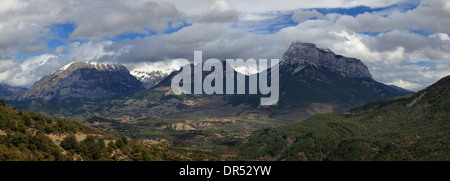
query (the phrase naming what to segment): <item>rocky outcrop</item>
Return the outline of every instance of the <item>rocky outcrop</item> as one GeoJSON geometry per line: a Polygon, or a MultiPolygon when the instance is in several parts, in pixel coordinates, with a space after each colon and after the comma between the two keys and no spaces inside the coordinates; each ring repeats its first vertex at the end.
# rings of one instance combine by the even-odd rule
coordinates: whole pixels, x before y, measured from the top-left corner
{"type": "Polygon", "coordinates": [[[91,100],[106,98],[110,98],[117,95],[132,91],[143,89],[142,83],[129,73],[128,69],[122,65],[110,64],[87,63],[83,62],[74,62],[67,65],[52,74],[46,76],[32,86],[21,98],[21,100],[38,100],[45,101],[68,102],[73,102],[91,100]]]}
{"type": "Polygon", "coordinates": [[[328,49],[323,49],[317,48],[315,44],[310,43],[294,42],[286,52],[283,57],[280,68],[292,74],[299,72],[309,65],[320,68],[329,70],[340,74],[346,77],[357,78],[368,78],[373,79],[367,67],[358,59],[354,58],[350,58],[339,55],[337,55],[328,49]]]}

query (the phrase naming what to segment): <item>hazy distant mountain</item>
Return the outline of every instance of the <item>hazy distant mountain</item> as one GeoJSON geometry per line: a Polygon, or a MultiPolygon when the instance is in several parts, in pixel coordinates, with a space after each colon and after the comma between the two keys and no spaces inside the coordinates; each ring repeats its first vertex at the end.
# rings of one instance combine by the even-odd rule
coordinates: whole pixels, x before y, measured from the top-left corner
{"type": "Polygon", "coordinates": [[[69,102],[73,102],[99,99],[104,98],[110,98],[117,95],[143,89],[142,83],[132,76],[125,66],[114,64],[103,64],[79,62],[74,62],[67,65],[53,73],[44,77],[33,85],[20,100],[35,100],[46,101],[69,102]]]}
{"type": "Polygon", "coordinates": [[[27,89],[25,88],[23,88],[13,87],[8,84],[0,82],[0,97],[1,99],[10,100],[14,100],[18,97],[19,97],[23,94],[24,94],[27,89]]]}

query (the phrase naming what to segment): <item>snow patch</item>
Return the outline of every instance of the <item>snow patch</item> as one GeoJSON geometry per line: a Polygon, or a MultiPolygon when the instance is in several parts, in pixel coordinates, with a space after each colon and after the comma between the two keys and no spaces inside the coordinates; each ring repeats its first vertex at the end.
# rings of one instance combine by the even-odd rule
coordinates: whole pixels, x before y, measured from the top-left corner
{"type": "Polygon", "coordinates": [[[72,62],[68,64],[61,68],[60,70],[63,71],[67,70],[74,62],[72,62]]]}
{"type": "Polygon", "coordinates": [[[68,68],[74,64],[84,64],[86,66],[94,68],[98,70],[116,71],[118,71],[119,68],[118,65],[105,63],[89,62],[74,61],[66,65],[60,69],[60,71],[64,71],[68,69],[68,68]]]}

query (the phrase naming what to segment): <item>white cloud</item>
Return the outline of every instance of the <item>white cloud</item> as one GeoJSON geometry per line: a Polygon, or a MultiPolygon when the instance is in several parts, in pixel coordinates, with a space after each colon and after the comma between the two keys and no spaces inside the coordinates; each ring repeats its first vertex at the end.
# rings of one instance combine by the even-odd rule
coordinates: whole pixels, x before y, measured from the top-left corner
{"type": "Polygon", "coordinates": [[[404,88],[408,90],[416,90],[422,86],[420,84],[412,83],[407,81],[401,80],[403,79],[398,79],[398,80],[390,82],[385,83],[388,85],[393,85],[404,88]]]}
{"type": "Polygon", "coordinates": [[[311,18],[321,18],[324,16],[320,13],[316,11],[318,10],[304,10],[300,9],[295,11],[294,12],[292,16],[293,21],[298,22],[302,22],[307,20],[311,18]]]}
{"type": "MultiPolygon", "coordinates": [[[[300,0],[296,1],[288,0],[258,0],[257,2],[250,0],[227,0],[227,2],[239,12],[244,13],[258,14],[265,13],[273,11],[292,11],[298,9],[325,8],[349,8],[361,6],[364,6],[372,8],[379,8],[391,6],[403,2],[407,2],[407,0],[363,0],[365,1],[357,0],[300,0]]],[[[164,2],[174,4],[180,11],[185,13],[189,16],[200,15],[204,13],[215,1],[209,0],[191,0],[187,1],[183,0],[155,0],[155,2],[164,2]]]]}
{"type": "Polygon", "coordinates": [[[161,32],[168,28],[168,21],[177,21],[180,17],[180,13],[173,5],[165,3],[158,4],[153,2],[147,2],[138,7],[131,7],[119,1],[108,2],[108,3],[91,4],[89,3],[83,4],[73,12],[72,19],[77,24],[75,31],[69,36],[74,39],[101,40],[105,38],[113,38],[118,35],[125,33],[134,33],[147,34],[151,31],[161,32]]]}
{"type": "Polygon", "coordinates": [[[303,0],[299,1],[285,0],[259,0],[256,6],[254,1],[233,0],[229,0],[230,4],[234,7],[239,11],[248,12],[259,13],[271,11],[289,11],[297,9],[323,8],[350,8],[360,6],[365,6],[373,8],[377,8],[390,6],[401,2],[405,2],[405,0],[387,0],[383,1],[375,0],[366,0],[362,1],[358,0],[303,0]]]}
{"type": "Polygon", "coordinates": [[[433,37],[439,37],[441,40],[450,41],[450,38],[448,34],[441,33],[437,33],[437,34],[430,36],[433,37]]]}
{"type": "Polygon", "coordinates": [[[380,81],[386,84],[391,84],[408,89],[415,91],[422,89],[434,83],[445,76],[450,75],[450,69],[447,64],[440,64],[432,66],[405,65],[401,66],[391,65],[387,63],[382,63],[376,67],[376,69],[371,70],[372,74],[373,74],[375,79],[380,81]]]}
{"type": "Polygon", "coordinates": [[[86,61],[95,62],[102,61],[102,57],[118,55],[121,52],[116,52],[105,50],[109,46],[113,43],[111,41],[95,42],[80,43],[76,42],[67,47],[67,51],[71,53],[69,55],[59,54],[54,52],[26,58],[23,60],[16,60],[6,59],[0,60],[0,82],[5,82],[13,86],[26,87],[30,87],[34,83],[43,77],[59,69],[70,62],[77,61],[86,61]]]}
{"type": "Polygon", "coordinates": [[[6,69],[2,70],[0,68],[0,82],[5,82],[13,86],[27,87],[31,85],[40,79],[44,76],[50,73],[59,68],[58,63],[57,57],[55,55],[43,54],[44,55],[37,56],[27,59],[23,61],[5,60],[0,60],[0,65],[6,69]]]}
{"type": "Polygon", "coordinates": [[[62,53],[65,49],[65,47],[64,46],[60,46],[56,48],[55,49],[52,53],[54,54],[58,54],[62,53]]]}
{"type": "Polygon", "coordinates": [[[240,20],[243,21],[258,21],[265,20],[273,18],[277,17],[276,16],[272,14],[262,13],[253,13],[241,12],[240,16],[240,20]]]}
{"type": "Polygon", "coordinates": [[[345,15],[340,17],[337,21],[338,25],[344,26],[356,32],[361,32],[370,31],[375,32],[379,31],[402,30],[421,30],[429,32],[441,32],[450,33],[450,12],[445,9],[448,1],[432,0],[424,0],[414,9],[406,11],[407,12],[394,11],[390,14],[386,16],[381,16],[376,13],[366,13],[358,15],[355,17],[345,15]]]}
{"type": "Polygon", "coordinates": [[[116,54],[117,53],[113,51],[109,51],[105,50],[106,47],[111,46],[112,42],[113,41],[102,41],[104,42],[93,43],[95,42],[90,42],[84,43],[82,44],[78,42],[72,43],[69,47],[70,54],[72,58],[77,60],[84,61],[95,61],[105,56],[112,56],[116,54]]]}
{"type": "Polygon", "coordinates": [[[2,2],[2,6],[0,6],[0,14],[4,14],[8,12],[9,11],[16,9],[24,5],[25,3],[26,2],[22,2],[14,0],[3,0],[2,2]]]}
{"type": "Polygon", "coordinates": [[[210,23],[215,22],[232,22],[237,21],[239,17],[237,12],[227,1],[223,0],[216,0],[208,9],[204,14],[199,17],[199,21],[202,22],[210,23]]]}
{"type": "Polygon", "coordinates": [[[0,3],[0,53],[4,56],[14,56],[18,54],[40,54],[48,50],[47,41],[51,40],[55,36],[51,30],[52,24],[71,23],[75,24],[75,31],[69,36],[73,39],[90,40],[99,41],[112,38],[118,35],[126,33],[133,33],[148,34],[148,31],[161,32],[168,28],[168,22],[176,22],[180,20],[181,16],[180,12],[171,4],[162,2],[156,3],[149,1],[142,2],[139,6],[133,6],[130,2],[126,2],[118,0],[103,0],[92,3],[91,1],[79,0],[32,0],[28,1],[12,0],[2,0],[0,3]]]}

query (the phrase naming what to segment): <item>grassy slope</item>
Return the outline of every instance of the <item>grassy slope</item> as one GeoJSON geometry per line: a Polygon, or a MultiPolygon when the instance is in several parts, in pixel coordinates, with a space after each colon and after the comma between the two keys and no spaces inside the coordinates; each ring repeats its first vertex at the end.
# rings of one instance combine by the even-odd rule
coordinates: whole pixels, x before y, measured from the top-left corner
{"type": "Polygon", "coordinates": [[[371,103],[355,109],[346,115],[324,114],[313,116],[302,122],[290,125],[256,131],[249,139],[235,147],[240,153],[240,159],[303,160],[450,160],[450,83],[450,77],[446,77],[428,88],[413,95],[371,103]]]}

